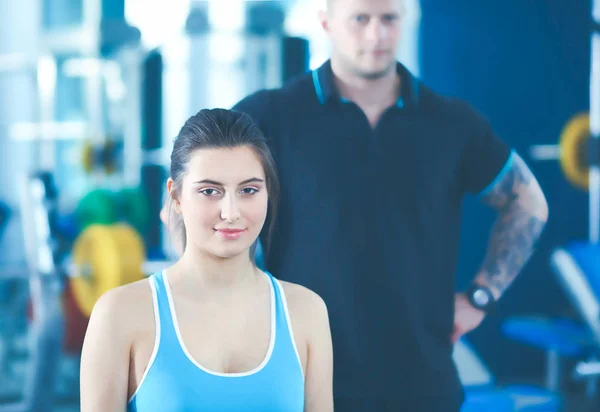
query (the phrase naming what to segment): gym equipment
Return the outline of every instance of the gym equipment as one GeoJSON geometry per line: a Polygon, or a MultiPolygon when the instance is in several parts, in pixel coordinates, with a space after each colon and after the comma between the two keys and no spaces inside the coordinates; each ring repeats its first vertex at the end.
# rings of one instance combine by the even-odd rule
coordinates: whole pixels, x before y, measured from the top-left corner
{"type": "Polygon", "coordinates": [[[517,318],[507,320],[503,326],[503,332],[513,340],[545,350],[547,357],[546,387],[554,391],[560,389],[560,379],[563,374],[560,367],[560,357],[567,357],[579,361],[574,370],[568,374],[577,381],[587,381],[587,395],[590,400],[597,396],[597,382],[600,375],[600,363],[596,361],[600,355],[600,246],[584,242],[573,242],[567,246],[555,249],[551,255],[551,267],[567,297],[582,319],[581,323],[563,319],[517,318]]]}
{"type": "Polygon", "coordinates": [[[561,132],[559,140],[559,145],[537,145],[530,148],[530,154],[533,159],[538,160],[554,160],[558,159],[562,171],[566,179],[574,186],[579,189],[586,191],[589,189],[589,171],[595,160],[600,155],[597,143],[591,136],[590,125],[590,117],[588,113],[580,113],[573,116],[566,124],[561,132]]]}
{"type": "MultiPolygon", "coordinates": [[[[150,221],[150,210],[149,201],[144,191],[140,188],[125,188],[117,191],[105,189],[95,189],[85,194],[78,204],[74,213],[77,224],[80,229],[84,230],[89,226],[94,224],[109,225],[123,221],[134,227],[142,236],[146,231],[150,221]]],[[[62,224],[59,228],[71,233],[77,228],[72,227],[73,223],[68,218],[58,219],[62,224]]]]}
{"type": "Polygon", "coordinates": [[[600,353],[600,246],[582,242],[575,242],[566,247],[556,249],[551,256],[551,264],[554,272],[572,304],[577,310],[587,326],[587,330],[591,334],[594,350],[588,354],[589,361],[579,362],[573,374],[576,379],[592,378],[588,387],[588,395],[591,397],[595,395],[596,378],[600,375],[598,368],[599,364],[595,360],[600,353]]]}
{"type": "Polygon", "coordinates": [[[145,262],[144,249],[141,238],[133,228],[124,224],[106,225],[90,225],[77,237],[72,257],[74,261],[70,262],[57,252],[56,231],[59,226],[56,222],[58,192],[55,187],[52,173],[40,172],[27,177],[22,185],[21,201],[22,221],[27,261],[26,269],[12,275],[28,279],[31,302],[30,340],[28,369],[26,374],[24,400],[19,404],[0,406],[0,412],[15,411],[46,411],[54,402],[55,392],[48,389],[53,387],[59,373],[59,363],[64,352],[75,354],[79,353],[91,309],[99,294],[111,287],[117,286],[143,278],[143,273],[153,273],[164,268],[169,262],[145,262]]]}
{"type": "Polygon", "coordinates": [[[502,388],[502,392],[506,394],[514,400],[514,411],[523,412],[557,412],[561,410],[563,404],[561,397],[554,394],[544,389],[533,386],[521,385],[515,385],[502,388]]]}
{"type": "Polygon", "coordinates": [[[105,226],[101,225],[91,225],[76,240],[73,250],[73,269],[75,273],[70,279],[70,285],[76,302],[83,314],[89,317],[96,302],[101,295],[114,288],[135,281],[143,279],[142,267],[145,257],[143,241],[135,231],[126,225],[105,226]]]}
{"type": "Polygon", "coordinates": [[[588,113],[583,113],[572,118],[565,127],[561,135],[560,142],[560,165],[567,179],[575,186],[583,190],[589,190],[589,168],[591,159],[591,149],[594,147],[590,145],[591,141],[590,134],[590,121],[588,113]]]}
{"type": "MultiPolygon", "coordinates": [[[[95,172],[100,172],[109,176],[126,169],[125,153],[124,145],[122,141],[108,140],[101,143],[96,143],[92,141],[86,141],[83,145],[81,151],[81,167],[87,174],[91,174],[95,172]]],[[[139,158],[139,165],[153,165],[165,167],[169,164],[169,160],[170,153],[160,148],[152,150],[146,150],[142,149],[139,158]]]]}
{"type": "Polygon", "coordinates": [[[551,391],[533,386],[519,385],[500,387],[496,387],[495,380],[476,352],[463,336],[454,346],[453,358],[458,370],[460,380],[465,390],[465,399],[460,412],[477,412],[481,411],[504,412],[560,412],[562,402],[560,396],[551,391]]]}
{"type": "Polygon", "coordinates": [[[579,326],[560,320],[509,320],[503,329],[512,339],[547,350],[548,362],[547,386],[554,388],[558,387],[560,374],[559,365],[559,356],[566,356],[590,360],[578,364],[573,375],[577,379],[588,378],[587,393],[589,398],[595,397],[597,382],[596,363],[592,362],[597,357],[600,350],[600,291],[599,282],[600,276],[598,243],[600,231],[600,144],[600,59],[600,0],[593,0],[593,17],[594,22],[592,36],[590,90],[590,107],[589,114],[585,113],[578,114],[569,121],[562,131],[559,146],[534,146],[531,150],[532,157],[539,160],[554,159],[559,158],[561,167],[568,181],[576,187],[589,192],[589,242],[575,242],[564,247],[557,248],[551,255],[551,267],[569,298],[583,320],[583,325],[579,326]]]}
{"type": "Polygon", "coordinates": [[[600,235],[600,97],[600,0],[593,0],[591,44],[591,58],[589,114],[584,113],[578,114],[568,121],[562,132],[559,146],[553,145],[537,145],[530,148],[530,154],[533,159],[540,160],[554,160],[559,159],[563,171],[570,182],[577,187],[589,192],[589,208],[590,212],[589,229],[590,242],[598,243],[600,235]]]}
{"type": "MultiPolygon", "coordinates": [[[[60,304],[64,318],[64,327],[63,348],[66,354],[71,354],[76,355],[80,354],[89,318],[89,317],[82,314],[73,294],[72,287],[66,282],[60,300],[60,304]]],[[[27,318],[30,323],[34,320],[34,314],[32,302],[29,300],[26,308],[27,312],[27,318]]]]}
{"type": "Polygon", "coordinates": [[[548,343],[551,348],[562,355],[575,357],[580,356],[590,350],[593,344],[592,338],[582,325],[575,322],[569,319],[558,319],[550,320],[546,318],[530,317],[521,317],[510,319],[503,324],[503,329],[505,334],[518,336],[529,343],[533,346],[540,346],[547,347],[548,343]]]}
{"type": "Polygon", "coordinates": [[[515,411],[515,402],[509,394],[502,392],[494,392],[479,390],[470,390],[465,392],[465,401],[461,408],[461,412],[479,412],[483,411],[490,412],[511,412],[515,411]]]}
{"type": "Polygon", "coordinates": [[[125,188],[118,192],[116,195],[119,206],[119,212],[123,220],[131,225],[143,236],[148,229],[150,221],[150,202],[148,197],[142,189],[138,188],[125,188]]]}
{"type": "Polygon", "coordinates": [[[80,232],[80,231],[76,216],[73,212],[68,214],[61,214],[56,217],[55,226],[55,230],[58,235],[70,246],[80,232]]]}
{"type": "Polygon", "coordinates": [[[121,153],[122,149],[122,143],[107,138],[102,144],[95,143],[91,141],[85,142],[82,149],[82,166],[85,172],[89,174],[98,170],[102,170],[106,175],[110,175],[114,174],[122,163],[121,153]]]}
{"type": "Polygon", "coordinates": [[[7,205],[1,202],[0,203],[0,240],[2,236],[10,215],[9,209],[7,205]]]}
{"type": "Polygon", "coordinates": [[[475,350],[469,343],[466,338],[463,337],[456,342],[453,349],[453,359],[456,366],[461,384],[465,387],[472,388],[489,388],[494,386],[494,380],[492,374],[481,360],[475,350]]]}
{"type": "Polygon", "coordinates": [[[21,200],[22,221],[26,253],[30,275],[29,280],[33,317],[30,327],[31,338],[29,352],[31,357],[27,374],[23,403],[0,406],[0,411],[43,411],[50,410],[54,402],[54,392],[47,389],[53,387],[63,343],[64,320],[61,308],[60,299],[63,283],[54,249],[54,242],[50,230],[56,211],[57,194],[52,175],[41,171],[26,177],[22,185],[21,200]]]}
{"type": "Polygon", "coordinates": [[[82,230],[93,224],[103,224],[108,225],[116,223],[119,220],[118,209],[112,192],[104,189],[97,189],[89,192],[81,199],[75,211],[76,220],[82,230]]]}
{"type": "MultiPolygon", "coordinates": [[[[124,159],[125,153],[123,142],[109,139],[100,144],[89,141],[85,142],[81,151],[82,165],[83,170],[89,174],[99,171],[109,176],[126,169],[126,160],[124,159]]],[[[164,167],[169,164],[169,153],[159,148],[154,150],[141,150],[140,165],[155,165],[164,167]]]]}
{"type": "MultiPolygon", "coordinates": [[[[103,93],[103,84],[109,88],[110,74],[102,68],[118,60],[117,49],[125,49],[123,54],[135,55],[140,33],[127,25],[124,16],[124,1],[102,0],[96,6],[86,1],[82,10],[68,13],[69,2],[44,1],[44,18],[39,31],[39,49],[46,54],[24,56],[18,67],[11,69],[37,77],[37,93],[30,108],[39,115],[35,123],[9,124],[9,133],[12,139],[33,139],[34,166],[45,171],[55,170],[59,159],[67,159],[63,154],[64,144],[56,145],[56,139],[74,140],[92,137],[96,143],[103,140],[107,130],[119,136],[121,131],[118,123],[105,127],[106,119],[114,119],[113,113],[105,113],[103,109],[107,101],[121,101],[117,93],[103,93]],[[66,115],[84,118],[81,122],[56,122],[66,115]],[[79,113],[65,113],[64,108],[70,110],[79,106],[84,109],[79,113]],[[76,15],[76,20],[64,24],[63,16],[76,15]],[[62,87],[60,93],[55,93],[56,86],[66,83],[71,87],[62,87]],[[71,77],[82,77],[81,81],[71,82],[71,77]],[[120,48],[127,43],[133,48],[120,48]]],[[[23,185],[17,185],[23,189],[21,204],[23,231],[25,237],[27,265],[22,265],[22,270],[14,270],[14,275],[27,279],[30,285],[31,305],[33,314],[30,327],[30,352],[23,402],[0,406],[0,411],[45,411],[54,410],[55,393],[52,389],[59,374],[59,362],[65,336],[65,315],[62,311],[72,303],[65,294],[65,273],[56,244],[57,228],[70,228],[73,236],[73,222],[67,224],[56,222],[56,195],[52,177],[48,172],[28,176],[23,185]]],[[[128,106],[129,100],[140,99],[128,90],[123,106],[128,106]]],[[[62,164],[63,169],[69,173],[69,164],[62,164]]],[[[77,173],[78,159],[72,167],[77,173]]],[[[135,113],[134,109],[121,112],[135,113]]],[[[6,272],[0,270],[0,275],[6,276],[6,272]]],[[[126,186],[132,182],[124,179],[126,186]]]]}
{"type": "Polygon", "coordinates": [[[86,330],[89,321],[89,317],[84,315],[78,305],[71,285],[67,284],[65,287],[62,300],[63,312],[65,315],[65,324],[64,351],[68,354],[80,354],[82,348],[86,330]]]}
{"type": "Polygon", "coordinates": [[[586,330],[585,326],[568,319],[551,319],[539,317],[514,317],[506,320],[502,327],[503,333],[508,337],[514,340],[545,351],[546,355],[546,388],[552,391],[559,391],[561,381],[561,357],[567,357],[577,359],[587,356],[594,350],[593,338],[590,333],[586,330]]]}

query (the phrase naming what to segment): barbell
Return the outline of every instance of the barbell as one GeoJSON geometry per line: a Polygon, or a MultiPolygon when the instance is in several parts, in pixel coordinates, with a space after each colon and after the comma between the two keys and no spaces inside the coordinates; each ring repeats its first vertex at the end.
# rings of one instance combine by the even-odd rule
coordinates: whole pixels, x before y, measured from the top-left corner
{"type": "MultiPolygon", "coordinates": [[[[126,224],[117,224],[109,225],[95,224],[87,227],[75,240],[71,256],[66,261],[63,271],[67,275],[62,296],[62,307],[65,318],[65,327],[64,348],[69,353],[76,353],[81,349],[90,315],[98,299],[105,293],[112,289],[144,278],[144,246],[141,238],[132,227],[126,224]]],[[[29,318],[33,319],[34,314],[29,302],[29,318]]]]}
{"type": "Polygon", "coordinates": [[[593,159],[591,158],[594,139],[590,139],[590,119],[588,113],[583,113],[573,117],[567,124],[561,134],[560,145],[560,165],[567,179],[575,186],[583,190],[589,190],[589,168],[590,164],[593,159]]]}
{"type": "Polygon", "coordinates": [[[109,176],[118,170],[120,158],[120,152],[122,149],[122,144],[109,138],[102,143],[101,144],[90,141],[86,141],[83,146],[81,153],[81,159],[83,170],[89,174],[96,170],[100,169],[109,176]]]}
{"type": "Polygon", "coordinates": [[[562,129],[560,136],[558,145],[535,145],[530,150],[530,156],[535,160],[558,160],[562,171],[567,181],[577,188],[585,191],[589,191],[589,173],[590,167],[600,156],[598,149],[597,140],[591,137],[590,126],[590,118],[589,113],[578,113],[571,118],[562,129]]]}
{"type": "MultiPolygon", "coordinates": [[[[97,301],[103,294],[112,289],[143,278],[146,271],[143,256],[143,246],[133,230],[124,225],[113,225],[109,226],[95,225],[87,228],[77,238],[71,259],[67,261],[64,268],[67,278],[60,296],[61,300],[60,305],[64,319],[64,328],[63,347],[66,353],[79,353],[82,347],[90,316],[97,301]]],[[[33,309],[33,301],[29,300],[27,306],[28,320],[33,321],[36,315],[33,309]]],[[[21,276],[16,267],[11,274],[21,276]]],[[[4,276],[10,276],[10,273],[3,273],[4,276]]]]}
{"type": "MultiPolygon", "coordinates": [[[[114,140],[109,137],[100,142],[90,141],[92,140],[85,141],[79,155],[82,169],[88,174],[98,171],[107,175],[111,175],[122,169],[125,164],[124,153],[124,145],[122,141],[114,140]]],[[[170,158],[170,153],[164,148],[140,151],[140,160],[142,165],[157,165],[165,167],[169,164],[170,158]]]]}

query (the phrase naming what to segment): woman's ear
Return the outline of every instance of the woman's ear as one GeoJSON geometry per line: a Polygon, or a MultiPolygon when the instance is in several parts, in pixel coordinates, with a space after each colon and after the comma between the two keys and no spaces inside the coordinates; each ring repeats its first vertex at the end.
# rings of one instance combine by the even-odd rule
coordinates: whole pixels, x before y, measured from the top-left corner
{"type": "Polygon", "coordinates": [[[174,206],[177,213],[180,213],[181,209],[180,206],[180,202],[175,192],[174,183],[173,179],[169,177],[167,181],[167,188],[169,195],[170,200],[174,206]]]}

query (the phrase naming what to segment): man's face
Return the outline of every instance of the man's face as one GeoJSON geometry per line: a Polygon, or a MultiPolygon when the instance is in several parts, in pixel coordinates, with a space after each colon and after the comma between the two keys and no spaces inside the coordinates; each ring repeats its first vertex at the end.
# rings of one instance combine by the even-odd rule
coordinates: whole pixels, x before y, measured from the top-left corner
{"type": "Polygon", "coordinates": [[[322,24],[332,41],[333,53],[338,57],[345,68],[356,75],[367,78],[377,78],[384,75],[394,68],[396,59],[395,55],[400,35],[400,19],[404,12],[403,0],[331,0],[328,11],[322,14],[322,24]]]}

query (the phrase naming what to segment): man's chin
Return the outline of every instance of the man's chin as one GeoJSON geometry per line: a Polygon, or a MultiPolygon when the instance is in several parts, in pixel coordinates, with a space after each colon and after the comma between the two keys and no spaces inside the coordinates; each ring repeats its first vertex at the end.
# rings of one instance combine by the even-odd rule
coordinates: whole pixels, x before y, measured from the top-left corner
{"type": "Polygon", "coordinates": [[[360,69],[360,76],[367,79],[371,80],[375,80],[384,77],[390,73],[390,71],[394,70],[395,66],[395,62],[390,62],[386,64],[371,64],[365,67],[360,69]]]}

